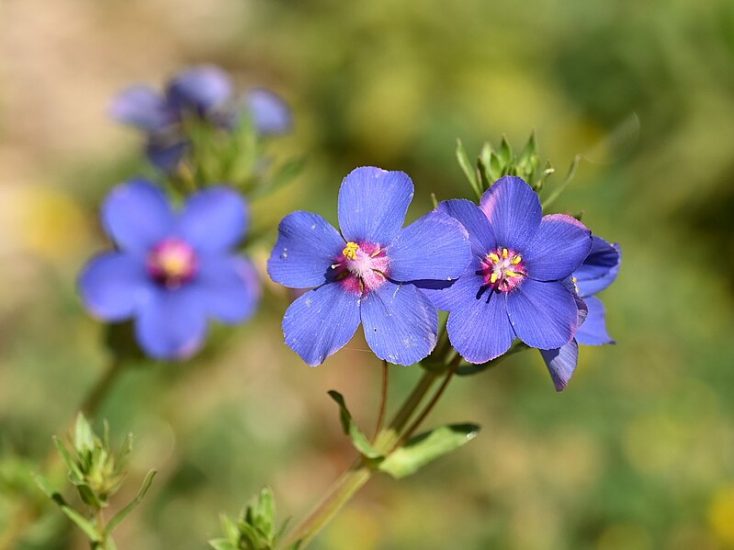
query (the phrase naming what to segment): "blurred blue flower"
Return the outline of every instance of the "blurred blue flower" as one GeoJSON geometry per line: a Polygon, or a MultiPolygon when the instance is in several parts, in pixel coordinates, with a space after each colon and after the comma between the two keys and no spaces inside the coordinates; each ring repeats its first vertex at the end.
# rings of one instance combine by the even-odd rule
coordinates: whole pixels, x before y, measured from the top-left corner
{"type": "Polygon", "coordinates": [[[540,350],[557,390],[561,391],[566,387],[576,368],[578,356],[578,344],[587,345],[601,345],[615,343],[607,332],[604,305],[595,295],[608,287],[617,277],[621,262],[621,252],[619,245],[610,243],[593,235],[591,250],[582,264],[572,275],[579,297],[585,302],[586,312],[573,340],[558,349],[552,350],[540,350]]]}
{"type": "Polygon", "coordinates": [[[522,178],[507,176],[497,181],[483,196],[479,207],[467,200],[452,200],[441,203],[439,210],[457,219],[468,231],[472,247],[472,261],[457,282],[445,289],[427,291],[437,307],[449,311],[447,329],[450,341],[459,354],[471,363],[484,363],[505,353],[517,337],[530,347],[542,349],[556,349],[571,341],[578,327],[578,307],[573,292],[564,282],[579,266],[587,255],[591,246],[590,231],[573,217],[558,214],[543,216],[539,197],[522,178]]]}
{"type": "Polygon", "coordinates": [[[170,80],[164,93],[160,93],[151,87],[144,85],[131,86],[116,96],[110,108],[111,115],[117,120],[143,131],[147,135],[146,153],[150,161],[162,170],[169,171],[175,170],[190,145],[181,123],[188,117],[196,117],[224,130],[234,130],[243,114],[251,117],[256,130],[260,136],[282,134],[290,130],[292,122],[290,109],[283,99],[271,91],[261,88],[253,89],[241,99],[235,99],[231,80],[227,73],[215,66],[199,66],[180,72],[170,80]]]}
{"type": "Polygon", "coordinates": [[[190,356],[200,348],[205,338],[208,317],[231,325],[242,322],[254,313],[260,294],[260,287],[255,268],[249,260],[235,254],[233,249],[245,234],[248,216],[245,203],[237,193],[224,187],[212,187],[191,196],[180,211],[174,212],[161,189],[144,180],[133,180],[117,187],[107,197],[102,210],[102,219],[105,230],[117,246],[117,250],[100,254],[89,262],[80,276],[79,289],[86,306],[98,319],[113,322],[134,318],[136,337],[141,347],[149,356],[160,359],[182,359],[190,356]]]}
{"type": "Polygon", "coordinates": [[[313,288],[292,303],[283,319],[284,341],[310,365],[317,365],[348,343],[362,322],[367,343],[377,357],[395,364],[410,365],[426,357],[435,346],[437,331],[437,310],[416,284],[451,281],[462,273],[469,260],[469,246],[465,230],[455,220],[441,213],[433,212],[402,229],[407,209],[413,197],[413,183],[406,173],[370,167],[354,169],[344,180],[339,191],[338,212],[341,234],[322,217],[314,213],[299,211],[286,216],[280,224],[278,238],[268,263],[268,272],[274,281],[291,288],[313,288]]]}

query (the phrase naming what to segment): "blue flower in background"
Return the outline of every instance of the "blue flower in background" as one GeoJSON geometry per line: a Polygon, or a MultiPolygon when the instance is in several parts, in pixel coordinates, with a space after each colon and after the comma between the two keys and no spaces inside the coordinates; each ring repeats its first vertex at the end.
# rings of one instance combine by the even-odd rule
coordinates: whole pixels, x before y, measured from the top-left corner
{"type": "Polygon", "coordinates": [[[291,288],[312,288],[292,303],[283,319],[284,340],[307,364],[315,366],[347,344],[362,323],[367,344],[378,357],[395,364],[410,365],[426,357],[435,346],[438,320],[436,308],[414,283],[445,282],[457,278],[464,270],[469,260],[469,245],[465,230],[455,220],[441,213],[431,213],[402,229],[406,213],[413,196],[413,185],[406,173],[362,166],[345,177],[339,192],[338,213],[341,234],[322,217],[314,213],[299,211],[286,216],[280,224],[278,238],[268,263],[268,272],[274,281],[291,288]]]}
{"type": "Polygon", "coordinates": [[[245,203],[237,193],[224,187],[213,187],[192,195],[180,211],[174,211],[160,189],[145,180],[134,180],[119,186],[110,193],[103,206],[102,219],[105,230],[117,246],[117,250],[100,254],[89,262],[80,276],[79,287],[85,305],[95,316],[105,321],[115,322],[135,318],[136,337],[143,350],[152,357],[160,359],[182,359],[190,356],[201,347],[205,337],[208,317],[231,325],[242,322],[254,313],[260,294],[260,286],[254,266],[246,259],[235,254],[233,249],[244,236],[248,217],[245,203]]]}
{"type": "Polygon", "coordinates": [[[468,200],[452,200],[441,203],[439,210],[456,218],[468,231],[472,248],[472,261],[456,283],[446,289],[426,291],[438,307],[449,311],[447,329],[450,341],[459,354],[471,363],[484,363],[505,353],[517,337],[531,348],[556,349],[571,341],[578,327],[578,307],[574,293],[564,281],[580,266],[591,248],[591,233],[585,226],[572,217],[558,214],[543,216],[539,197],[522,178],[508,176],[500,179],[483,195],[479,207],[468,200]]]}
{"type": "Polygon", "coordinates": [[[585,317],[579,327],[573,340],[556,350],[540,350],[557,390],[561,391],[566,387],[576,368],[578,356],[578,344],[587,345],[601,345],[615,343],[607,332],[604,305],[595,295],[608,287],[617,277],[621,262],[621,252],[618,244],[612,244],[596,236],[592,236],[592,249],[582,264],[572,275],[579,296],[585,303],[586,308],[585,317]]]}
{"type": "Polygon", "coordinates": [[[175,169],[187,151],[188,141],[183,131],[182,123],[188,115],[203,119],[224,130],[233,130],[244,113],[251,117],[256,130],[262,136],[286,133],[291,127],[291,112],[286,103],[273,92],[260,88],[251,90],[244,98],[235,99],[231,80],[227,73],[215,66],[200,66],[183,71],[170,80],[163,94],[146,85],[135,85],[121,92],[112,102],[111,115],[121,122],[133,126],[147,134],[146,154],[152,163],[163,170],[170,171],[175,169]]]}

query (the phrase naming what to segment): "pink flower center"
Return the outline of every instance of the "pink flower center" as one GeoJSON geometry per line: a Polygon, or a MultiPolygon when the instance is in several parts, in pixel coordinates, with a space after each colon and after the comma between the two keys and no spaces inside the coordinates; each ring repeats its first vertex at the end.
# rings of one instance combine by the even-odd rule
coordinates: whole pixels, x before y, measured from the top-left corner
{"type": "Polygon", "coordinates": [[[148,271],[152,278],[166,287],[175,288],[191,280],[197,271],[198,265],[196,254],[189,244],[179,239],[171,238],[163,241],[153,248],[148,257],[147,262],[148,271]]]}
{"type": "Polygon", "coordinates": [[[376,244],[370,243],[357,243],[350,240],[346,245],[339,256],[335,259],[335,263],[331,266],[335,277],[347,290],[358,293],[369,292],[378,288],[385,282],[388,272],[389,259],[386,255],[386,251],[376,244]]]}
{"type": "Polygon", "coordinates": [[[509,292],[517,287],[526,276],[527,272],[520,254],[507,248],[501,247],[487,254],[482,260],[482,266],[481,270],[485,283],[494,290],[505,292],[509,292]]]}

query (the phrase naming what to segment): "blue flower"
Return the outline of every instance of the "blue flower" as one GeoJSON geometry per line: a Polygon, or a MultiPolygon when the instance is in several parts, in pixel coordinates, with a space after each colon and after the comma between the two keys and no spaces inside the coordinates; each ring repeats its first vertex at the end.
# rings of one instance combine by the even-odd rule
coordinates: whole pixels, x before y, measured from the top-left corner
{"type": "Polygon", "coordinates": [[[447,331],[452,345],[468,362],[480,364],[504,354],[517,337],[531,348],[556,349],[571,341],[577,329],[578,306],[573,292],[564,281],[576,270],[586,257],[591,246],[590,231],[573,217],[558,214],[543,216],[539,197],[523,179],[507,176],[497,181],[483,196],[479,207],[467,200],[452,200],[441,203],[439,209],[460,221],[468,231],[472,247],[472,261],[456,283],[443,290],[428,291],[437,306],[448,311],[447,331]]]}
{"type": "Polygon", "coordinates": [[[552,350],[541,350],[541,354],[548,368],[557,390],[561,391],[566,387],[576,368],[578,356],[578,344],[587,345],[601,345],[615,343],[607,332],[604,305],[595,295],[608,287],[617,277],[621,262],[621,252],[618,244],[613,244],[593,235],[591,250],[582,264],[572,275],[579,297],[584,301],[585,306],[580,325],[573,340],[558,349],[552,350]]]}
{"type": "Polygon", "coordinates": [[[112,102],[111,115],[119,121],[137,128],[147,135],[146,154],[153,164],[166,171],[174,170],[186,153],[189,143],[183,131],[182,124],[186,117],[195,117],[209,122],[217,127],[228,131],[234,129],[244,112],[252,118],[256,131],[262,136],[280,134],[289,131],[291,126],[291,113],[286,103],[273,92],[261,88],[252,90],[243,98],[238,100],[234,98],[232,82],[226,72],[216,66],[200,66],[183,71],[172,78],[163,94],[146,85],[135,85],[121,92],[112,102]]]}
{"type": "Polygon", "coordinates": [[[426,357],[435,346],[437,333],[437,310],[416,284],[451,281],[461,274],[469,260],[469,246],[465,230],[456,221],[441,213],[433,212],[402,229],[407,209],[413,197],[413,183],[405,173],[370,167],[354,169],[342,182],[338,200],[338,216],[342,234],[319,215],[301,211],[290,214],[280,222],[278,238],[268,263],[268,272],[274,281],[292,288],[311,288],[288,308],[283,320],[284,340],[308,365],[317,365],[348,343],[361,323],[368,346],[381,359],[400,365],[410,365],[426,357]]]}
{"type": "Polygon", "coordinates": [[[174,211],[159,188],[144,180],[134,180],[118,186],[107,197],[102,210],[102,219],[105,230],[117,246],[117,250],[100,254],[89,262],[80,276],[79,287],[85,305],[95,316],[105,321],[114,322],[135,318],[136,339],[147,354],[158,359],[180,359],[188,357],[200,348],[205,337],[208,317],[229,324],[241,323],[254,313],[260,294],[259,282],[254,266],[246,259],[233,253],[233,249],[245,234],[248,215],[244,201],[233,191],[223,187],[213,187],[191,196],[180,211],[174,211]]]}

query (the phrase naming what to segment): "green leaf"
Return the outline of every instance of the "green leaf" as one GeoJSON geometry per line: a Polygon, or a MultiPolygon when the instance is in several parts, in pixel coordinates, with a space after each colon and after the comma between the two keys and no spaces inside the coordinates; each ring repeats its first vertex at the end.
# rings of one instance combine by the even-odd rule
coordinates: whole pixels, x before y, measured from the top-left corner
{"type": "Polygon", "coordinates": [[[510,145],[505,136],[503,136],[498,151],[498,156],[503,166],[506,168],[512,163],[513,159],[513,154],[512,149],[510,145]]]}
{"type": "Polygon", "coordinates": [[[154,470],[150,470],[146,475],[137,494],[134,499],[112,517],[107,525],[107,532],[110,533],[118,526],[133,509],[138,506],[149,489],[157,472],[154,470]]]}
{"type": "Polygon", "coordinates": [[[274,497],[271,489],[266,487],[261,490],[255,507],[253,507],[254,512],[253,519],[253,525],[263,533],[267,535],[270,540],[274,537],[275,525],[274,526],[275,506],[274,497]]]}
{"type": "Polygon", "coordinates": [[[478,425],[472,424],[455,424],[441,427],[414,437],[407,442],[404,446],[399,448],[389,455],[378,465],[378,469],[398,479],[412,474],[428,463],[462,446],[476,437],[480,429],[478,425]]]}
{"type": "Polygon", "coordinates": [[[78,454],[86,450],[92,450],[95,446],[95,436],[88,421],[81,412],[77,416],[74,432],[74,447],[78,454]]]}
{"type": "Polygon", "coordinates": [[[456,156],[457,160],[472,188],[476,193],[478,198],[481,198],[482,190],[473,166],[473,164],[470,160],[460,139],[457,139],[456,156]]]}
{"type": "Polygon", "coordinates": [[[66,447],[59,438],[53,435],[52,439],[57,449],[69,471],[69,476],[72,482],[72,483],[81,482],[83,479],[83,474],[77,465],[76,461],[66,447]]]}
{"type": "Polygon", "coordinates": [[[103,508],[105,505],[97,496],[93,490],[85,483],[74,483],[81,498],[86,504],[94,508],[99,509],[103,508]]]}
{"type": "Polygon", "coordinates": [[[340,409],[340,419],[344,433],[349,436],[356,449],[363,455],[368,458],[373,459],[380,458],[382,455],[376,450],[372,446],[367,437],[363,434],[354,421],[347,407],[343,396],[338,392],[334,390],[330,390],[328,394],[338,405],[340,409]]]}

